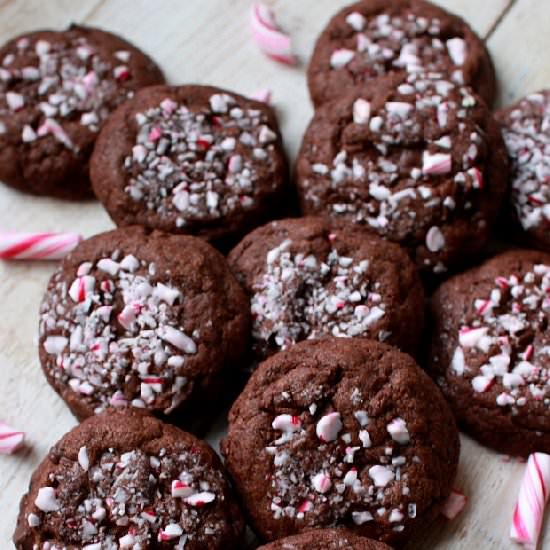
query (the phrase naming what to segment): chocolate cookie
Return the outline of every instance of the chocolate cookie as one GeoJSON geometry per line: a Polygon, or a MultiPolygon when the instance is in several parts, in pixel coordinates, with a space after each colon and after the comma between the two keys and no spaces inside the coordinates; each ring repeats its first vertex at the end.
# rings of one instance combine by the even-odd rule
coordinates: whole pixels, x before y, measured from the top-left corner
{"type": "Polygon", "coordinates": [[[204,241],[188,236],[167,235],[137,227],[129,227],[98,235],[83,242],[66,258],[51,279],[40,310],[40,329],[39,350],[42,367],[49,382],[80,420],[101,411],[108,406],[145,408],[159,415],[179,414],[193,420],[193,413],[205,411],[204,399],[215,401],[215,391],[226,368],[239,362],[245,352],[249,336],[249,318],[247,297],[230,272],[223,257],[204,241]]]}
{"type": "Polygon", "coordinates": [[[117,225],[137,224],[174,233],[187,233],[212,239],[238,235],[270,218],[285,189],[287,172],[280,134],[274,112],[268,105],[217,88],[205,86],[159,86],[142,91],[118,110],[111,118],[99,138],[92,157],[91,174],[94,190],[117,225]]]}
{"type": "Polygon", "coordinates": [[[550,90],[545,90],[528,96],[512,106],[497,113],[497,118],[502,124],[504,138],[511,161],[511,182],[510,213],[515,222],[515,227],[521,227],[531,245],[550,251],[550,90]]]}
{"type": "Polygon", "coordinates": [[[342,529],[317,529],[308,532],[278,540],[272,543],[260,547],[256,550],[391,550],[390,547],[383,543],[357,536],[349,531],[342,529]]]}
{"type": "Polygon", "coordinates": [[[216,550],[240,549],[244,532],[244,523],[219,457],[207,444],[191,435],[138,411],[110,411],[87,420],[64,436],[52,449],[33,474],[28,493],[22,498],[14,541],[17,550],[50,549],[62,548],[67,550],[136,549],[155,549],[216,550]]]}
{"type": "Polygon", "coordinates": [[[88,163],[99,129],[112,111],[141,87],[164,82],[163,74],[148,56],[124,40],[110,33],[97,29],[72,25],[65,31],[35,31],[11,40],[0,49],[0,179],[11,186],[30,193],[70,199],[82,199],[92,196],[88,171],[88,163]]]}
{"type": "Polygon", "coordinates": [[[550,335],[548,331],[550,316],[550,255],[543,252],[513,250],[496,256],[479,267],[458,275],[444,283],[432,298],[433,326],[432,330],[431,369],[454,411],[459,423],[480,442],[508,454],[526,456],[534,451],[550,452],[550,335]]]}
{"type": "Polygon", "coordinates": [[[220,446],[251,524],[260,537],[269,541],[316,528],[341,526],[349,528],[359,535],[391,543],[403,541],[436,515],[449,493],[456,472],[459,452],[458,433],[451,413],[436,386],[409,356],[389,346],[367,339],[329,338],[302,342],[267,359],[252,375],[248,384],[229,412],[229,434],[220,446]]]}
{"type": "Polygon", "coordinates": [[[398,246],[383,240],[353,224],[313,218],[299,218],[272,222],[253,231],[228,256],[230,268],[249,294],[251,303],[253,346],[257,355],[261,357],[286,348],[298,341],[328,335],[347,337],[365,336],[392,344],[412,353],[416,352],[423,327],[424,293],[414,265],[405,252],[398,246]]]}
{"type": "Polygon", "coordinates": [[[360,90],[375,90],[386,75],[405,76],[412,73],[427,72],[436,72],[444,74],[446,78],[459,85],[465,84],[473,88],[490,106],[493,102],[496,90],[496,80],[493,64],[482,41],[462,19],[430,3],[419,0],[365,0],[346,7],[334,16],[318,39],[308,70],[308,83],[312,100],[316,107],[329,100],[335,99],[353,88],[360,90]]]}
{"type": "Polygon", "coordinates": [[[486,107],[468,88],[456,85],[442,75],[432,74],[426,76],[411,74],[407,78],[395,77],[390,82],[360,94],[352,94],[319,108],[305,134],[297,164],[297,181],[303,213],[308,214],[323,214],[350,220],[367,226],[382,236],[408,248],[419,269],[438,274],[462,265],[480,252],[485,244],[506,192],[507,182],[507,157],[499,127],[486,107]]]}

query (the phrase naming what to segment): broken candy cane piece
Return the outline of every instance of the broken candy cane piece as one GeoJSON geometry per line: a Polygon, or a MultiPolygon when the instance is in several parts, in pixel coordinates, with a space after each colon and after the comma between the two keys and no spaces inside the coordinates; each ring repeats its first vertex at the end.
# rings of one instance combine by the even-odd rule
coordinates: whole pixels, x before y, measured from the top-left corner
{"type": "Polygon", "coordinates": [[[445,239],[443,234],[439,227],[433,225],[427,232],[425,241],[426,243],[426,248],[431,252],[437,252],[441,250],[445,247],[445,239]]]}
{"type": "Polygon", "coordinates": [[[273,59],[282,63],[292,65],[296,65],[296,59],[292,52],[290,37],[281,31],[275,20],[273,13],[268,7],[259,2],[255,2],[252,7],[250,22],[252,35],[259,48],[267,55],[273,59]]]}
{"type": "Polygon", "coordinates": [[[545,507],[549,496],[550,474],[550,455],[543,453],[534,453],[529,456],[513,515],[510,536],[514,541],[521,543],[531,548],[536,548],[543,520],[545,507]]]}
{"type": "Polygon", "coordinates": [[[2,421],[0,421],[0,454],[13,454],[22,447],[25,437],[25,433],[17,430],[11,427],[2,421]]]}
{"type": "Polygon", "coordinates": [[[440,153],[431,154],[427,150],[423,154],[423,161],[422,172],[426,175],[438,175],[445,174],[451,171],[452,165],[452,158],[450,154],[440,153]]]}
{"type": "Polygon", "coordinates": [[[441,514],[446,518],[450,520],[454,519],[464,508],[466,504],[468,499],[464,494],[457,490],[453,489],[445,502],[441,511],[441,514]]]}
{"type": "Polygon", "coordinates": [[[65,234],[61,233],[44,232],[40,233],[28,233],[2,232],[0,235],[0,258],[8,260],[57,260],[66,256],[69,252],[73,250],[82,239],[81,235],[69,233],[65,234]]]}
{"type": "Polygon", "coordinates": [[[318,422],[316,426],[316,433],[318,438],[324,443],[336,440],[338,434],[343,426],[338,412],[332,412],[322,417],[318,422]]]}
{"type": "Polygon", "coordinates": [[[260,89],[262,90],[258,90],[251,95],[250,98],[267,104],[270,105],[271,103],[272,95],[272,91],[269,89],[260,89]]]}

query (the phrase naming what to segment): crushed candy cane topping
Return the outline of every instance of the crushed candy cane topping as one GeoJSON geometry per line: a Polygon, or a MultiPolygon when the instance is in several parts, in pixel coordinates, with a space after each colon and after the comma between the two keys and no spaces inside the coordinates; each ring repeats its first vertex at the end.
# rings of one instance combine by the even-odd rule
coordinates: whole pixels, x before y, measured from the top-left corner
{"type": "Polygon", "coordinates": [[[97,413],[109,406],[150,408],[168,413],[178,406],[182,400],[188,383],[186,361],[197,352],[198,329],[188,335],[181,325],[184,307],[184,296],[180,289],[165,281],[164,274],[158,273],[155,264],[141,261],[132,255],[123,256],[118,250],[96,262],[84,262],[78,268],[71,283],[64,282],[62,271],[56,273],[46,299],[41,306],[40,319],[41,345],[49,357],[44,367],[57,382],[68,386],[97,413]]]}
{"type": "Polygon", "coordinates": [[[139,449],[123,453],[111,448],[105,450],[90,463],[86,447],[80,448],[78,461],[71,461],[66,457],[55,466],[47,478],[50,485],[39,488],[32,512],[26,517],[30,528],[39,528],[42,524],[59,525],[58,539],[44,541],[35,548],[42,550],[51,550],[76,545],[88,549],[111,550],[145,548],[163,541],[172,541],[175,548],[183,549],[187,540],[203,546],[217,546],[223,538],[225,529],[223,516],[212,512],[212,506],[225,499],[228,484],[221,471],[207,465],[197,450],[181,446],[168,451],[162,447],[157,454],[148,454],[139,449]],[[173,487],[185,487],[184,491],[175,491],[173,487]]]}
{"type": "MultiPolygon", "coordinates": [[[[273,438],[264,449],[273,464],[269,494],[274,519],[292,518],[304,525],[314,525],[317,516],[323,516],[323,521],[337,522],[350,515],[357,526],[370,521],[386,521],[391,523],[393,531],[398,532],[404,530],[404,520],[416,517],[415,497],[408,483],[409,473],[421,460],[409,450],[411,436],[406,421],[396,417],[388,423],[383,441],[370,438],[368,430],[377,420],[369,417],[361,407],[365,405],[360,389],[354,387],[349,398],[356,408],[354,415],[355,426],[345,425],[338,411],[321,412],[317,406],[310,406],[298,416],[280,415],[273,420],[273,438]],[[309,445],[311,434],[310,425],[317,438],[319,449],[311,449],[309,445]]],[[[283,398],[291,403],[294,398],[290,392],[285,392],[283,398]]],[[[322,387],[317,395],[315,389],[310,396],[322,398],[322,387]]],[[[296,397],[299,402],[304,396],[296,397]]]]}
{"type": "Polygon", "coordinates": [[[74,142],[75,125],[80,128],[84,127],[93,132],[98,132],[103,122],[117,106],[132,95],[134,86],[130,69],[131,52],[123,50],[108,53],[97,48],[76,30],[70,30],[64,34],[64,39],[52,41],[23,37],[17,41],[15,50],[0,60],[0,97],[4,98],[5,105],[0,105],[0,120],[13,117],[13,112],[32,109],[41,113],[22,126],[21,141],[29,143],[50,135],[68,149],[78,153],[78,144],[74,142]]]}
{"type": "MultiPolygon", "coordinates": [[[[315,147],[305,153],[309,164],[299,170],[299,186],[310,212],[322,212],[368,226],[384,237],[397,242],[415,243],[415,247],[425,247],[425,267],[437,273],[447,270],[439,257],[447,251],[446,227],[456,222],[457,218],[467,217],[473,228],[486,226],[487,221],[477,205],[484,188],[484,171],[490,155],[485,130],[472,115],[478,104],[470,89],[451,82],[442,74],[412,74],[392,92],[389,100],[376,110],[363,98],[356,99],[350,109],[349,119],[340,131],[335,146],[337,153],[329,164],[320,156],[327,148],[315,147]]],[[[315,118],[312,127],[315,131],[315,118]]]]}
{"type": "Polygon", "coordinates": [[[458,344],[453,355],[450,368],[452,374],[470,379],[473,390],[479,393],[490,391],[495,394],[496,404],[502,407],[511,407],[512,414],[516,414],[529,401],[536,401],[550,408],[550,337],[547,329],[550,316],[550,266],[539,264],[522,274],[504,274],[496,278],[493,289],[485,295],[475,299],[472,304],[473,322],[461,327],[458,334],[458,344]]]}
{"type": "Polygon", "coordinates": [[[370,336],[383,341],[390,336],[389,331],[380,328],[380,321],[385,315],[385,305],[382,299],[380,283],[369,276],[369,260],[365,258],[359,259],[340,254],[334,247],[323,261],[314,256],[292,251],[292,241],[287,239],[267,253],[265,272],[252,288],[251,307],[253,322],[253,334],[260,352],[266,352],[269,346],[279,349],[284,349],[300,340],[315,338],[328,334],[339,337],[370,336]]]}
{"type": "Polygon", "coordinates": [[[550,224],[550,92],[529,95],[520,102],[518,106],[509,113],[504,120],[503,135],[512,163],[512,170],[511,187],[512,191],[511,200],[523,229],[528,231],[537,229],[549,240],[550,224]]]}
{"type": "Polygon", "coordinates": [[[339,47],[332,52],[330,59],[331,69],[340,71],[345,67],[356,79],[362,82],[374,77],[397,71],[404,71],[408,73],[429,72],[447,72],[454,83],[462,84],[464,80],[463,66],[468,54],[466,42],[462,36],[450,36],[437,17],[424,17],[410,12],[399,15],[382,14],[366,16],[358,11],[347,14],[341,31],[334,35],[338,37],[339,47]]]}
{"type": "MultiPolygon", "coordinates": [[[[258,193],[266,191],[266,174],[277,170],[276,152],[278,136],[270,126],[268,118],[262,110],[249,107],[242,107],[236,98],[229,94],[219,93],[211,96],[203,109],[193,108],[166,98],[158,106],[136,115],[138,130],[132,153],[124,159],[124,166],[128,174],[126,192],[134,202],[143,204],[149,210],[170,221],[176,227],[182,227],[191,222],[216,219],[253,208],[257,203],[258,193]]],[[[268,179],[273,191],[279,183],[276,178],[268,179]]]]}

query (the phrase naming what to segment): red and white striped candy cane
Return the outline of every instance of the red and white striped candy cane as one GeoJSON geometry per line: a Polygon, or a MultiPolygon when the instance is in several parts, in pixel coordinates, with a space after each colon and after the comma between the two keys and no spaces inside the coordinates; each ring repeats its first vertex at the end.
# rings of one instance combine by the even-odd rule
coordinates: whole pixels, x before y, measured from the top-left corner
{"type": "Polygon", "coordinates": [[[293,65],[297,63],[296,57],[292,54],[292,46],[290,37],[282,31],[277,24],[273,13],[269,7],[260,2],[255,2],[252,7],[250,23],[253,38],[260,50],[273,59],[282,63],[293,65]]]}
{"type": "Polygon", "coordinates": [[[15,452],[23,445],[25,436],[24,432],[18,431],[4,423],[5,422],[0,421],[0,454],[11,454],[15,452]]]}
{"type": "Polygon", "coordinates": [[[81,235],[69,233],[56,233],[50,232],[32,233],[0,232],[0,258],[8,260],[57,260],[66,256],[69,252],[73,250],[82,239],[81,235]]]}
{"type": "Polygon", "coordinates": [[[518,501],[514,510],[510,535],[513,540],[524,545],[529,548],[536,548],[542,524],[544,513],[544,509],[549,497],[550,471],[550,455],[542,453],[534,453],[529,456],[519,493],[518,501]]]}

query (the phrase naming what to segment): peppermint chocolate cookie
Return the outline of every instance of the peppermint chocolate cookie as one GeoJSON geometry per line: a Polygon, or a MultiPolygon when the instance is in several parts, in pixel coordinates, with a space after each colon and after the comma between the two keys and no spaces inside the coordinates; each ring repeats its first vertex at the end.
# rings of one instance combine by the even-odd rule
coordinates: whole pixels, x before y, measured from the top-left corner
{"type": "Polygon", "coordinates": [[[51,279],[40,310],[39,354],[43,369],[49,382],[79,419],[101,412],[108,406],[145,408],[159,415],[181,414],[191,421],[197,409],[204,410],[204,399],[213,400],[225,368],[239,362],[246,350],[249,334],[248,300],[230,272],[223,257],[209,245],[200,239],[154,232],[150,234],[143,228],[131,227],[100,234],[81,243],[63,262],[51,279]]]}
{"type": "Polygon", "coordinates": [[[38,31],[23,35],[10,41],[0,49],[0,179],[9,185],[30,193],[73,199],[83,199],[91,196],[88,168],[89,159],[99,130],[111,112],[139,88],[164,82],[163,74],[148,56],[121,38],[102,30],[71,25],[66,31],[38,31]]]}
{"type": "Polygon", "coordinates": [[[438,274],[464,264],[481,251],[487,240],[507,188],[507,158],[499,127],[484,104],[469,88],[457,85],[444,75],[432,73],[428,76],[412,74],[405,78],[398,77],[364,93],[348,95],[336,102],[325,105],[317,111],[304,137],[297,164],[297,181],[303,213],[308,214],[323,214],[365,225],[387,239],[401,244],[408,249],[421,270],[438,274]]]}
{"type": "Polygon", "coordinates": [[[272,543],[259,547],[258,550],[391,550],[390,547],[383,543],[358,536],[345,529],[316,529],[311,531],[297,535],[278,540],[272,543]]]}
{"type": "Polygon", "coordinates": [[[64,436],[52,449],[33,474],[28,493],[22,498],[14,541],[17,550],[80,549],[84,550],[133,549],[240,550],[244,531],[244,523],[219,458],[207,444],[189,434],[138,411],[110,411],[89,419],[64,436]]]}
{"type": "Polygon", "coordinates": [[[359,535],[391,543],[404,541],[436,515],[449,493],[456,472],[459,452],[458,433],[451,413],[436,386],[409,356],[389,346],[367,339],[328,338],[300,343],[267,359],[254,373],[229,413],[229,432],[221,447],[251,525],[261,538],[270,541],[316,528],[347,527],[359,535]]]}
{"type": "Polygon", "coordinates": [[[277,122],[273,111],[268,105],[216,88],[205,86],[160,86],[144,90],[118,110],[109,121],[99,138],[92,158],[91,173],[94,190],[117,225],[137,224],[174,233],[188,233],[214,240],[243,233],[273,216],[277,203],[282,201],[286,180],[286,164],[277,122]]]}
{"type": "Polygon", "coordinates": [[[387,75],[404,75],[422,72],[439,72],[458,85],[466,84],[471,87],[491,106],[497,89],[493,64],[482,41],[462,19],[430,3],[419,0],[364,0],[345,8],[334,16],[318,39],[308,70],[308,82],[312,100],[316,106],[340,96],[351,88],[375,90],[387,75]]]}
{"type": "Polygon", "coordinates": [[[313,217],[275,221],[253,231],[228,256],[230,267],[250,296],[254,350],[261,357],[286,348],[298,341],[328,335],[343,337],[365,336],[392,344],[415,353],[422,333],[424,300],[423,289],[414,265],[402,249],[350,223],[331,221],[313,217]]]}
{"type": "Polygon", "coordinates": [[[502,124],[504,138],[511,161],[511,199],[510,210],[513,218],[525,233],[529,243],[537,247],[550,251],[550,91],[546,90],[528,96],[516,104],[497,113],[497,118],[502,124]]]}
{"type": "Polygon", "coordinates": [[[481,443],[508,454],[526,456],[534,451],[550,452],[550,334],[548,329],[550,318],[550,255],[543,252],[514,250],[496,256],[477,268],[456,276],[443,284],[431,299],[434,325],[432,329],[431,369],[454,411],[459,423],[481,443]]]}

